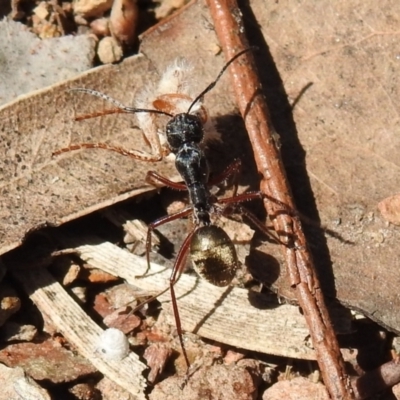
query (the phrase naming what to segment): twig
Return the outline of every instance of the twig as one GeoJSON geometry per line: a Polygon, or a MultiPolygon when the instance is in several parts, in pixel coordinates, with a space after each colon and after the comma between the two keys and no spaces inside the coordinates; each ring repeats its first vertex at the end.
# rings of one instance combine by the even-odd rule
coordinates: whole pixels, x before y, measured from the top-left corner
{"type": "MultiPolygon", "coordinates": [[[[260,187],[265,196],[278,201],[265,200],[265,206],[268,214],[272,219],[276,232],[283,232],[294,242],[283,247],[288,268],[290,282],[296,289],[297,297],[309,327],[311,337],[325,384],[333,399],[354,399],[348,378],[345,373],[344,364],[325,304],[313,263],[299,219],[290,215],[287,208],[294,209],[294,205],[284,169],[274,138],[276,134],[273,129],[265,99],[260,92],[261,84],[257,75],[252,55],[247,53],[237,62],[232,65],[230,70],[238,106],[244,119],[253,149],[258,170],[262,177],[260,187]]],[[[245,37],[241,13],[235,0],[207,0],[218,37],[227,59],[249,46],[245,37]]]]}

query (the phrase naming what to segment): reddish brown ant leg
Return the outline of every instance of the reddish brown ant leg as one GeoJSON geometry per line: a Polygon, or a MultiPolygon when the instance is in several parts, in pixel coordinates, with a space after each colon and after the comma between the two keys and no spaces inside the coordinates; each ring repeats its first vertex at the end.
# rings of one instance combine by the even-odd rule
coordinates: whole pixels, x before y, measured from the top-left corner
{"type": "Polygon", "coordinates": [[[226,198],[217,200],[221,204],[233,205],[239,212],[243,214],[262,232],[267,236],[273,239],[277,243],[287,246],[287,243],[282,241],[268,230],[268,229],[255,215],[245,208],[239,205],[235,206],[235,204],[241,203],[249,201],[256,199],[263,199],[264,197],[263,193],[259,191],[249,192],[226,198]]]}
{"type": "Polygon", "coordinates": [[[233,196],[236,196],[238,188],[238,178],[241,168],[242,164],[240,159],[235,159],[223,172],[214,177],[210,179],[208,184],[209,186],[216,185],[220,184],[231,176],[233,176],[233,196]]]}
{"type": "Polygon", "coordinates": [[[147,267],[145,272],[141,275],[135,278],[140,278],[145,276],[148,272],[150,268],[150,262],[151,240],[151,234],[157,227],[174,220],[185,217],[191,214],[193,211],[192,207],[188,207],[174,214],[170,215],[160,218],[152,223],[148,225],[148,228],[146,242],[146,253],[147,267]]]}
{"type": "Polygon", "coordinates": [[[80,143],[78,144],[74,144],[68,147],[63,148],[59,149],[52,153],[52,156],[57,156],[63,153],[74,151],[82,149],[101,149],[115,152],[124,156],[128,156],[138,160],[151,162],[160,161],[162,157],[161,155],[154,155],[148,154],[133,150],[127,150],[123,148],[109,145],[105,143],[80,143]]]}
{"type": "Polygon", "coordinates": [[[157,172],[153,171],[148,171],[147,175],[146,176],[146,182],[156,187],[160,187],[165,186],[172,189],[182,191],[187,191],[187,187],[184,183],[174,182],[158,174],[157,172]]]}
{"type": "Polygon", "coordinates": [[[196,226],[187,236],[181,246],[174,265],[170,278],[170,288],[172,304],[174,315],[177,331],[178,336],[184,358],[186,363],[187,369],[185,381],[187,381],[189,374],[190,364],[183,340],[183,334],[175,292],[174,286],[179,279],[181,275],[186,264],[187,259],[192,238],[197,228],[196,226]]]}

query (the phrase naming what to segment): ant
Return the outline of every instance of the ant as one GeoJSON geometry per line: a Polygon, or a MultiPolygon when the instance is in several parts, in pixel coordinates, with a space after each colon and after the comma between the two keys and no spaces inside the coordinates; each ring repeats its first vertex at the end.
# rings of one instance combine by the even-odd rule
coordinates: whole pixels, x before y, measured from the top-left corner
{"type": "MultiPolygon", "coordinates": [[[[175,156],[175,165],[184,183],[174,182],[152,170],[147,173],[146,181],[155,186],[163,185],[172,189],[188,192],[191,204],[174,214],[163,217],[149,224],[146,242],[147,269],[143,276],[147,274],[150,264],[151,235],[154,229],[164,224],[180,218],[192,216],[194,225],[184,240],[179,250],[170,276],[169,287],[162,292],[146,301],[149,302],[170,289],[173,309],[179,340],[187,367],[186,377],[188,377],[190,364],[183,341],[183,335],[174,287],[182,273],[189,253],[197,273],[211,284],[222,287],[228,286],[232,282],[238,267],[238,260],[234,244],[225,231],[211,222],[211,216],[230,215],[238,212],[248,218],[263,232],[272,237],[275,242],[283,244],[275,235],[271,234],[265,226],[251,213],[240,205],[240,203],[265,197],[261,192],[249,192],[237,195],[238,184],[237,179],[242,162],[236,158],[218,177],[211,178],[207,159],[201,146],[205,135],[205,124],[208,120],[207,113],[201,103],[202,97],[215,86],[228,67],[243,54],[254,49],[248,48],[238,53],[225,64],[215,80],[208,85],[200,94],[190,101],[191,97],[182,93],[159,95],[153,103],[155,109],[127,107],[106,95],[89,89],[73,89],[91,94],[113,103],[118,109],[105,112],[109,114],[118,112],[125,113],[161,114],[169,117],[165,130],[167,150],[163,149],[160,135],[154,135],[154,121],[142,119],[142,125],[150,122],[152,129],[147,137],[155,154],[145,154],[134,150],[130,151],[103,143],[82,143],[58,150],[53,155],[82,148],[100,148],[113,151],[144,161],[157,161],[169,152],[175,156]],[[232,175],[234,184],[232,197],[218,199],[210,193],[210,187],[227,180],[232,175]],[[182,109],[183,104],[185,109],[173,115],[170,110],[182,109]]],[[[104,112],[81,117],[83,119],[105,114],[104,112]]],[[[176,80],[181,79],[175,74],[176,80]]]]}
{"type": "Polygon", "coordinates": [[[210,283],[221,287],[228,286],[234,278],[238,265],[238,261],[235,246],[225,231],[211,222],[211,215],[233,214],[235,210],[246,216],[264,232],[271,237],[278,243],[283,243],[268,231],[260,221],[246,209],[241,207],[239,203],[264,197],[260,192],[250,192],[237,195],[237,176],[242,163],[237,159],[221,174],[214,179],[210,179],[208,162],[205,154],[200,145],[204,138],[204,127],[200,116],[189,113],[196,102],[212,89],[228,66],[245,52],[250,50],[246,49],[235,56],[225,65],[218,76],[192,103],[186,112],[180,113],[172,117],[166,126],[166,139],[170,149],[175,156],[175,165],[184,182],[180,183],[174,182],[153,171],[148,172],[146,181],[156,186],[162,185],[175,190],[187,191],[190,199],[190,205],[174,214],[163,217],[149,224],[146,243],[147,273],[150,266],[151,235],[154,229],[164,224],[180,218],[192,215],[194,226],[186,237],[178,252],[171,274],[168,288],[163,291],[170,290],[174,315],[179,339],[183,354],[187,367],[187,377],[189,372],[190,364],[185,348],[174,286],[183,272],[187,258],[190,253],[194,268],[199,275],[210,283]],[[225,181],[229,176],[234,176],[234,189],[232,197],[217,200],[211,193],[209,187],[225,181]],[[234,206],[233,210],[228,206],[234,206]]]}

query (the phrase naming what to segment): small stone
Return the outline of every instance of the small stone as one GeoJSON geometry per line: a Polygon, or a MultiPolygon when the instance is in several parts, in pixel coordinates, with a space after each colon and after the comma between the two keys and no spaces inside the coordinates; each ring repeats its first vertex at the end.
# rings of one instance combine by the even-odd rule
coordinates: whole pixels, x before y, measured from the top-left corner
{"type": "Polygon", "coordinates": [[[224,358],[224,363],[228,365],[231,364],[237,363],[237,362],[245,357],[246,356],[242,353],[231,350],[228,350],[224,358]]]}
{"type": "Polygon", "coordinates": [[[3,399],[24,399],[28,400],[32,399],[37,400],[50,400],[51,398],[46,390],[38,385],[34,380],[29,377],[25,376],[25,373],[23,369],[19,367],[15,368],[8,368],[7,366],[0,364],[0,381],[1,393],[0,397],[3,399]]]}
{"type": "Polygon", "coordinates": [[[49,15],[48,5],[46,2],[42,1],[43,2],[40,2],[38,6],[34,8],[33,12],[42,20],[45,20],[49,15]]]}
{"type": "Polygon", "coordinates": [[[83,357],[76,354],[64,348],[56,340],[48,339],[38,343],[32,343],[22,342],[24,343],[11,344],[2,348],[0,352],[0,362],[10,367],[22,367],[27,374],[37,381],[46,380],[53,383],[68,382],[73,381],[85,375],[96,372],[95,367],[83,357]]]}
{"type": "Polygon", "coordinates": [[[136,307],[137,303],[137,292],[129,284],[124,283],[119,285],[116,285],[106,291],[106,295],[109,302],[111,306],[115,309],[117,309],[125,306],[136,307]]]}
{"type": "Polygon", "coordinates": [[[104,324],[111,328],[115,328],[121,331],[126,334],[131,332],[141,324],[141,319],[137,316],[130,312],[132,309],[125,307],[121,307],[105,317],[103,320],[104,324]]]}
{"type": "Polygon", "coordinates": [[[82,279],[86,278],[89,282],[94,283],[105,283],[114,282],[118,280],[119,280],[119,278],[106,272],[96,268],[85,268],[85,270],[82,274],[82,279]]]}
{"type": "Polygon", "coordinates": [[[308,379],[301,377],[297,377],[290,380],[286,380],[278,382],[266,390],[262,396],[262,400],[279,400],[283,399],[288,400],[307,400],[312,399],[329,400],[329,395],[324,385],[320,383],[313,383],[308,379]]]}
{"type": "Polygon", "coordinates": [[[84,304],[87,300],[86,296],[87,292],[87,288],[81,286],[71,287],[71,292],[78,298],[80,302],[84,304]]]}
{"type": "Polygon", "coordinates": [[[100,18],[96,19],[90,23],[90,28],[91,26],[92,31],[96,36],[101,37],[106,36],[110,36],[109,21],[109,20],[110,19],[102,17],[104,18],[100,18]]]}
{"type": "Polygon", "coordinates": [[[101,393],[101,400],[137,400],[137,397],[130,394],[120,386],[106,377],[105,377],[97,384],[97,388],[101,393]]]}
{"type": "Polygon", "coordinates": [[[395,195],[387,198],[383,200],[378,204],[378,208],[384,218],[389,222],[395,225],[400,225],[400,193],[395,195]]]}
{"type": "Polygon", "coordinates": [[[98,51],[97,49],[98,56],[100,60],[103,64],[110,64],[118,61],[122,58],[123,54],[122,48],[114,38],[110,37],[106,37],[101,39],[98,45],[98,51]]]}
{"type": "Polygon", "coordinates": [[[73,395],[76,400],[99,400],[101,399],[101,395],[99,391],[91,385],[86,383],[80,383],[75,385],[68,389],[69,393],[73,395]]]}
{"type": "Polygon", "coordinates": [[[114,0],[110,16],[110,29],[114,38],[121,44],[131,46],[135,42],[136,36],[136,30],[138,19],[138,9],[137,0],[114,0]]]}
{"type": "Polygon", "coordinates": [[[77,0],[73,2],[74,8],[74,13],[79,14],[86,18],[91,17],[101,17],[106,12],[111,9],[112,4],[114,0],[77,0]]]}

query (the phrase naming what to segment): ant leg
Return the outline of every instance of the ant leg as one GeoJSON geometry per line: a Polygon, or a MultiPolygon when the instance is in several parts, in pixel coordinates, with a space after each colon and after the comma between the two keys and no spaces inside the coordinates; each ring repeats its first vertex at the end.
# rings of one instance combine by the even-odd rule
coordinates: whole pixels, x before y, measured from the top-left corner
{"type": "Polygon", "coordinates": [[[197,225],[187,236],[181,246],[174,264],[169,281],[169,287],[167,288],[143,302],[138,306],[134,308],[131,312],[133,313],[140,309],[143,305],[149,303],[154,300],[159,296],[170,290],[171,296],[171,301],[179,340],[187,368],[185,382],[187,381],[189,374],[190,364],[188,356],[184,345],[183,338],[183,332],[181,324],[175,291],[173,286],[176,284],[180,277],[186,264],[186,262],[188,255],[192,238],[197,229],[197,225]]]}
{"type": "Polygon", "coordinates": [[[235,159],[223,172],[216,176],[210,179],[208,183],[209,186],[216,185],[224,181],[231,176],[233,176],[233,196],[236,196],[238,188],[238,179],[242,164],[240,159],[235,159]]]}
{"type": "Polygon", "coordinates": [[[287,243],[282,241],[276,236],[272,233],[270,231],[254,214],[245,208],[241,206],[236,207],[240,213],[244,215],[258,228],[260,232],[264,233],[267,237],[271,238],[276,243],[286,246],[289,244],[287,243]]]}
{"type": "Polygon", "coordinates": [[[217,202],[223,204],[231,204],[240,203],[253,200],[256,199],[263,199],[263,193],[259,191],[250,191],[252,192],[248,192],[226,198],[218,199],[217,202]]]}
{"type": "Polygon", "coordinates": [[[165,186],[175,190],[186,191],[188,190],[186,185],[182,183],[176,182],[174,182],[162,176],[156,172],[154,171],[148,171],[146,178],[146,182],[156,187],[165,186]]]}
{"type": "Polygon", "coordinates": [[[184,344],[183,339],[183,333],[182,329],[181,324],[174,287],[175,283],[179,280],[185,266],[189,251],[190,245],[192,238],[198,227],[196,226],[187,236],[182,244],[178,254],[171,274],[170,281],[170,289],[172,304],[178,336],[183,354],[187,367],[185,382],[186,382],[189,376],[190,363],[188,357],[184,344]]]}
{"type": "Polygon", "coordinates": [[[160,154],[153,155],[142,152],[135,150],[127,150],[121,147],[113,146],[109,145],[105,143],[81,143],[77,144],[74,144],[67,147],[56,150],[52,154],[53,157],[64,153],[81,149],[102,149],[115,152],[119,154],[143,161],[153,162],[155,161],[159,161],[162,159],[162,155],[160,154]]]}
{"type": "Polygon", "coordinates": [[[157,227],[174,220],[190,215],[193,211],[192,206],[186,208],[174,214],[168,216],[162,217],[152,223],[148,225],[148,228],[146,242],[146,254],[147,266],[146,271],[141,275],[135,277],[140,278],[145,276],[148,272],[150,268],[150,261],[151,239],[151,234],[157,227]]]}
{"type": "Polygon", "coordinates": [[[226,209],[229,205],[233,205],[239,212],[243,214],[262,232],[267,236],[273,239],[275,242],[286,246],[288,243],[283,242],[277,237],[269,231],[266,227],[255,215],[245,208],[241,206],[236,204],[257,199],[263,199],[264,197],[263,193],[259,191],[255,191],[253,192],[249,192],[226,198],[218,199],[218,203],[227,205],[224,210],[223,213],[227,214],[235,212],[229,211],[227,213],[226,209]]]}

